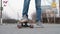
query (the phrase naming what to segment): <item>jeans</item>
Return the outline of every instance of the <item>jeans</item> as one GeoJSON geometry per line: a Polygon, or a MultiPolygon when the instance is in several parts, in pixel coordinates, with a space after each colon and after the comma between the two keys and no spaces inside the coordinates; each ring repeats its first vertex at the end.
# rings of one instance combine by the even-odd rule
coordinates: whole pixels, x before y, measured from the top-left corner
{"type": "MultiPolygon", "coordinates": [[[[36,21],[42,20],[41,19],[41,0],[35,0],[36,12],[36,21]]],[[[23,12],[22,14],[23,16],[26,15],[28,19],[28,12],[30,1],[31,0],[24,0],[23,12]]]]}

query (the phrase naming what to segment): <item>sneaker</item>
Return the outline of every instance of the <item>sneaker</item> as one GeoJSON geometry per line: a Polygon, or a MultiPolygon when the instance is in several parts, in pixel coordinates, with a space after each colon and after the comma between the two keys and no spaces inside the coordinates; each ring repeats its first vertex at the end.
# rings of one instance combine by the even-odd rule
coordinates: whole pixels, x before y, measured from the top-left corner
{"type": "Polygon", "coordinates": [[[34,27],[41,27],[36,24],[34,24],[34,27]]]}
{"type": "Polygon", "coordinates": [[[28,20],[28,19],[25,15],[21,20],[21,22],[27,22],[28,20]]]}
{"type": "Polygon", "coordinates": [[[42,22],[38,21],[39,22],[35,22],[37,23],[33,26],[43,28],[42,22]]]}

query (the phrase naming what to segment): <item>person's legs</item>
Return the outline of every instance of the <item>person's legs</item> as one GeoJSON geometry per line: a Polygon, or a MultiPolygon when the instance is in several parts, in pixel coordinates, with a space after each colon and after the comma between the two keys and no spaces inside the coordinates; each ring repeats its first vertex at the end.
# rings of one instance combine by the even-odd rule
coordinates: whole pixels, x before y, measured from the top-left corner
{"type": "Polygon", "coordinates": [[[37,25],[39,25],[40,27],[44,27],[42,26],[41,17],[41,0],[35,0],[36,10],[36,21],[37,25]]]}
{"type": "Polygon", "coordinates": [[[41,0],[35,0],[36,10],[36,21],[41,21],[41,0]]]}
{"type": "Polygon", "coordinates": [[[21,22],[23,22],[22,24],[23,26],[23,23],[26,25],[24,26],[28,26],[27,23],[24,23],[25,22],[28,22],[28,12],[30,1],[31,0],[24,0],[24,4],[23,8],[22,17],[21,22]]]}
{"type": "MultiPolygon", "coordinates": [[[[25,21],[29,22],[31,20],[29,19],[28,18],[28,12],[30,1],[31,0],[24,0],[24,4],[22,16],[23,18],[23,23],[25,21]]],[[[33,27],[33,23],[30,22],[30,27],[33,27]]]]}
{"type": "Polygon", "coordinates": [[[27,21],[28,21],[28,12],[30,1],[31,0],[24,0],[24,3],[22,15],[22,22],[27,21]]]}
{"type": "Polygon", "coordinates": [[[28,19],[28,12],[30,1],[31,0],[24,0],[24,4],[23,9],[22,17],[26,16],[28,19]]]}

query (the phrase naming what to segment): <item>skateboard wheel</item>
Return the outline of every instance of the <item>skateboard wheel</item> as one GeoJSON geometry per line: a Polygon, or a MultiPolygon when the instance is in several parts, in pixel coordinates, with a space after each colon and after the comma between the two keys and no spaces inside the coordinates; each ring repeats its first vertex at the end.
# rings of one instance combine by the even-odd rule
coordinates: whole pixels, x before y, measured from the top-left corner
{"type": "Polygon", "coordinates": [[[30,24],[30,28],[33,28],[32,24],[31,26],[30,24]]]}
{"type": "Polygon", "coordinates": [[[17,26],[19,29],[23,27],[19,25],[18,25],[17,26]]]}

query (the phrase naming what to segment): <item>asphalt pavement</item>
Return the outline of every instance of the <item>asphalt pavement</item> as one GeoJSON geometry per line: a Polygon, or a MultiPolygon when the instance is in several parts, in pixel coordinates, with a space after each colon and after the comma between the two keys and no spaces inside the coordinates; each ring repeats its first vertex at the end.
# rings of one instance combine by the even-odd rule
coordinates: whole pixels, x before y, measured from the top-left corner
{"type": "Polygon", "coordinates": [[[60,34],[60,24],[43,24],[44,28],[23,28],[19,29],[15,26],[17,26],[17,24],[3,24],[5,25],[0,25],[0,34],[60,34]]]}

